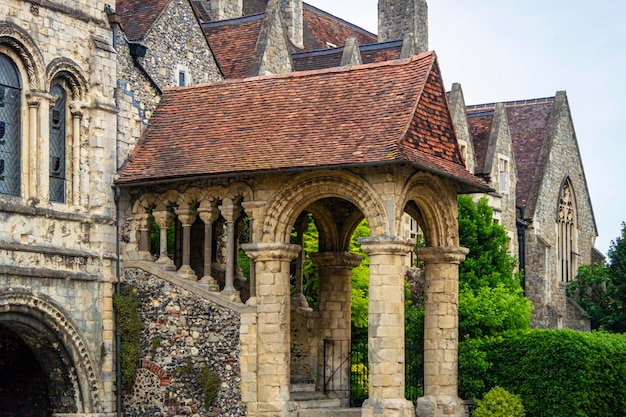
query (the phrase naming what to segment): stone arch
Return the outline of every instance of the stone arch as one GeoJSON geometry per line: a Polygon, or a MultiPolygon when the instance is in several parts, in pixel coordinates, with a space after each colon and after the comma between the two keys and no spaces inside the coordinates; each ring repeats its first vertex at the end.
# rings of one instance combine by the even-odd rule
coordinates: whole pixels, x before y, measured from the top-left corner
{"type": "Polygon", "coordinates": [[[373,235],[384,235],[390,232],[388,217],[385,208],[376,191],[366,180],[352,173],[343,171],[326,171],[296,175],[282,187],[272,201],[266,214],[262,232],[262,239],[266,242],[288,242],[291,228],[300,212],[316,201],[325,198],[334,197],[349,201],[359,209],[368,220],[373,235]]]}
{"type": "Polygon", "coordinates": [[[340,240],[338,231],[331,212],[323,205],[316,202],[306,208],[314,217],[319,236],[319,248],[320,252],[323,252],[337,250],[340,246],[340,240]]]}
{"type": "Polygon", "coordinates": [[[0,25],[0,45],[4,45],[17,54],[25,68],[28,76],[28,85],[31,90],[43,90],[43,84],[45,69],[43,56],[35,42],[27,32],[15,24],[8,22],[2,22],[0,25]]]}
{"type": "Polygon", "coordinates": [[[227,188],[225,193],[225,197],[232,199],[234,201],[240,199],[243,201],[254,201],[254,193],[252,188],[247,184],[243,182],[238,182],[231,185],[227,188]]]}
{"type": "Polygon", "coordinates": [[[55,379],[49,382],[53,392],[57,392],[64,400],[62,405],[59,398],[52,398],[52,405],[55,412],[68,413],[97,413],[103,411],[101,395],[102,387],[97,375],[96,363],[76,324],[64,311],[50,300],[41,296],[34,295],[27,290],[15,289],[0,295],[0,322],[15,330],[30,346],[45,372],[49,375],[55,375],[55,379]],[[32,343],[36,339],[38,343],[32,343]],[[69,404],[64,402],[70,400],[69,404]]]}
{"type": "Polygon", "coordinates": [[[343,227],[340,231],[340,247],[344,248],[344,250],[348,251],[350,247],[350,243],[354,232],[359,224],[363,219],[363,213],[355,212],[348,218],[343,227]]]}
{"type": "Polygon", "coordinates": [[[64,57],[60,57],[52,60],[46,69],[47,83],[49,89],[55,80],[60,79],[66,81],[71,91],[71,98],[74,100],[85,100],[88,90],[88,82],[81,68],[73,61],[64,57]]]}
{"type": "Polygon", "coordinates": [[[397,235],[399,236],[400,220],[406,208],[419,222],[424,231],[428,246],[457,247],[459,243],[457,215],[458,211],[457,194],[453,186],[441,179],[429,173],[420,172],[409,178],[403,189],[400,200],[402,204],[398,206],[396,216],[397,222],[395,226],[397,235]],[[416,206],[412,208],[409,203],[414,202],[416,206]]]}

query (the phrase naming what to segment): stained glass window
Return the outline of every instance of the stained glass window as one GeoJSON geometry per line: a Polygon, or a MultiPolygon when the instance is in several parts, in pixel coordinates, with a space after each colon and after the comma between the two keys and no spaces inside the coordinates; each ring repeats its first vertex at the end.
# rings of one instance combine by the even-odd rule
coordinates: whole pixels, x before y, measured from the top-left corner
{"type": "Polygon", "coordinates": [[[21,181],[20,175],[21,147],[21,87],[19,74],[15,63],[6,55],[0,53],[0,194],[19,196],[21,181]]]}
{"type": "Polygon", "coordinates": [[[60,85],[54,85],[51,89],[51,94],[55,96],[56,100],[54,105],[50,110],[50,184],[50,201],[65,203],[66,177],[66,112],[67,102],[65,90],[60,85]]]}

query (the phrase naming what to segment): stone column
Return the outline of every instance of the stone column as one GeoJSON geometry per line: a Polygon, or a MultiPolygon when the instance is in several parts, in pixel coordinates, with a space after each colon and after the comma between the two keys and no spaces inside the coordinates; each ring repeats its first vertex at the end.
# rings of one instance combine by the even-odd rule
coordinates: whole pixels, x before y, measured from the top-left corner
{"type": "Polygon", "coordinates": [[[304,249],[304,231],[308,228],[309,222],[308,216],[304,216],[296,222],[295,228],[297,235],[295,243],[303,247],[302,251],[300,252],[296,261],[295,286],[296,286],[294,295],[292,297],[292,308],[298,308],[311,311],[305,296],[303,293],[303,272],[305,256],[306,256],[304,249]]]}
{"type": "MultiPolygon", "coordinates": [[[[348,252],[331,252],[327,253],[319,253],[311,255],[313,262],[318,266],[320,327],[322,338],[328,341],[326,346],[332,346],[331,351],[326,353],[326,362],[321,365],[326,367],[326,374],[328,378],[338,366],[343,365],[341,369],[333,375],[331,381],[322,381],[322,385],[328,382],[331,390],[349,393],[350,383],[350,363],[345,361],[349,354],[351,345],[351,271],[360,264],[362,257],[348,252]]],[[[345,402],[345,406],[349,405],[349,397],[342,398],[345,402]]],[[[320,372],[320,379],[324,372],[320,372]]]]}
{"type": "Polygon", "coordinates": [[[72,150],[71,163],[70,165],[72,169],[72,204],[77,207],[81,205],[80,198],[80,172],[81,156],[80,149],[82,110],[82,103],[78,101],[73,101],[69,103],[70,110],[72,117],[72,150]]]}
{"type": "Polygon", "coordinates": [[[462,403],[458,396],[458,264],[464,260],[468,250],[460,247],[430,247],[418,249],[418,258],[424,262],[425,268],[424,369],[424,397],[418,399],[417,408],[417,415],[421,417],[460,417],[466,414],[462,403]]]}
{"type": "Polygon", "coordinates": [[[256,410],[254,416],[265,417],[276,417],[290,415],[288,404],[290,396],[290,291],[289,281],[290,275],[290,261],[295,258],[301,250],[301,246],[282,243],[254,243],[241,245],[245,252],[256,262],[257,270],[257,310],[258,314],[257,331],[257,389],[256,402],[248,405],[248,409],[256,410]]]}
{"type": "Polygon", "coordinates": [[[153,258],[150,252],[150,219],[151,215],[147,213],[142,213],[134,216],[137,225],[139,237],[138,242],[138,247],[137,260],[148,260],[152,261],[153,258]]]}
{"type": "Polygon", "coordinates": [[[203,256],[204,260],[204,274],[200,281],[200,283],[208,285],[209,291],[219,292],[219,286],[216,280],[212,276],[212,255],[213,249],[212,245],[213,237],[213,223],[219,216],[219,210],[209,202],[203,202],[198,210],[199,216],[205,225],[204,248],[203,256]]]}
{"type": "Polygon", "coordinates": [[[197,213],[186,204],[182,204],[175,211],[179,221],[181,222],[183,234],[182,238],[182,265],[176,274],[180,277],[186,280],[193,281],[197,281],[197,276],[194,271],[190,266],[191,227],[197,218],[197,213]]]}
{"type": "Polygon", "coordinates": [[[173,260],[169,258],[168,254],[167,239],[168,230],[174,219],[174,215],[164,206],[160,205],[153,213],[154,218],[160,229],[160,255],[156,262],[157,264],[161,265],[163,269],[171,271],[176,270],[173,260]]]}
{"type": "MultiPolygon", "coordinates": [[[[255,243],[255,237],[258,236],[258,232],[255,228],[257,224],[254,219],[262,218],[262,212],[266,207],[266,202],[262,201],[244,201],[240,204],[248,217],[249,221],[248,225],[249,229],[249,243],[255,243]]],[[[249,267],[250,279],[249,283],[250,287],[250,296],[246,304],[253,305],[256,303],[257,288],[256,281],[256,264],[254,259],[250,258],[249,263],[250,261],[249,267]]]]}
{"type": "Polygon", "coordinates": [[[38,114],[40,105],[42,100],[41,96],[34,93],[30,93],[26,94],[29,111],[29,120],[28,124],[29,128],[28,145],[28,154],[27,165],[23,170],[27,171],[28,175],[27,198],[36,200],[40,199],[40,193],[37,187],[38,183],[37,178],[37,172],[39,168],[38,159],[38,155],[39,119],[38,114]]]}
{"type": "Polygon", "coordinates": [[[370,256],[370,272],[368,325],[369,387],[369,397],[362,406],[362,417],[384,416],[389,417],[414,417],[413,403],[405,399],[405,349],[404,308],[405,258],[414,246],[414,240],[388,236],[379,236],[359,239],[362,250],[370,256]]]}
{"type": "Polygon", "coordinates": [[[225,220],[227,239],[226,246],[227,244],[225,279],[225,286],[221,293],[224,296],[234,301],[239,302],[241,301],[239,293],[234,287],[235,257],[236,238],[235,233],[235,223],[241,212],[241,207],[236,205],[231,201],[225,200],[226,204],[219,206],[221,213],[225,220]]]}

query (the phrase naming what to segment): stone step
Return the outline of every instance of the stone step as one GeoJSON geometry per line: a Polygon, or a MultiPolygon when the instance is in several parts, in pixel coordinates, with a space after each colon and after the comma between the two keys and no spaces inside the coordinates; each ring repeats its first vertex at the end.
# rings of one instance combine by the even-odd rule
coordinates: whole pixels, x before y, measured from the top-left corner
{"type": "Polygon", "coordinates": [[[302,409],[297,412],[297,417],[361,417],[361,408],[343,408],[335,407],[337,408],[313,409],[302,409]]]}
{"type": "Polygon", "coordinates": [[[319,398],[321,399],[304,400],[300,401],[296,401],[298,410],[302,410],[306,409],[317,410],[324,409],[339,408],[341,404],[341,400],[334,398],[319,398]]]}
{"type": "Polygon", "coordinates": [[[317,386],[313,383],[295,383],[290,385],[290,391],[291,393],[298,392],[314,392],[317,386]]]}
{"type": "Polygon", "coordinates": [[[316,391],[292,391],[290,394],[291,401],[306,401],[326,399],[326,397],[323,393],[316,391]]]}

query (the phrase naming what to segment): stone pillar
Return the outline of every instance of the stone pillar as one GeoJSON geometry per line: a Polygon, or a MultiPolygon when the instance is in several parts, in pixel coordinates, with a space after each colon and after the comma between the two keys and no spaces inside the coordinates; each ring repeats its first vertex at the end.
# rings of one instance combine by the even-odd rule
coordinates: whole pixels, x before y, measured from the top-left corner
{"type": "Polygon", "coordinates": [[[164,206],[160,205],[153,213],[154,218],[160,229],[160,253],[159,257],[156,261],[156,263],[162,266],[164,270],[174,271],[176,268],[172,259],[169,258],[168,254],[167,239],[168,229],[171,225],[174,219],[174,215],[164,206]]]}
{"type": "Polygon", "coordinates": [[[151,215],[147,213],[142,213],[134,216],[134,220],[136,221],[138,233],[138,247],[137,260],[148,260],[152,261],[153,258],[150,252],[150,221],[151,215]]]}
{"type": "Polygon", "coordinates": [[[39,111],[39,107],[42,101],[40,96],[33,93],[27,93],[27,100],[29,111],[29,120],[28,124],[29,128],[28,145],[28,165],[23,169],[27,172],[28,184],[26,196],[30,199],[38,200],[40,197],[38,188],[37,173],[39,167],[38,162],[38,155],[39,119],[38,115],[39,111]]]}
{"type": "Polygon", "coordinates": [[[294,309],[298,308],[311,311],[305,296],[303,293],[303,272],[305,256],[306,256],[304,249],[304,231],[308,228],[309,222],[308,216],[302,216],[296,223],[295,227],[297,235],[296,238],[296,244],[300,245],[303,249],[299,254],[296,263],[295,285],[296,284],[295,292],[291,300],[293,310],[294,309]]]}
{"type": "Polygon", "coordinates": [[[235,264],[236,260],[235,255],[236,242],[235,229],[235,223],[241,212],[241,208],[231,203],[222,205],[219,208],[225,220],[227,239],[226,246],[227,244],[225,279],[225,286],[221,293],[224,296],[234,301],[239,302],[241,301],[239,293],[234,286],[234,280],[235,264]]]}
{"type": "Polygon", "coordinates": [[[197,218],[197,213],[186,204],[182,204],[175,211],[182,226],[182,265],[176,274],[180,277],[186,280],[193,281],[197,281],[197,276],[194,271],[190,266],[191,227],[197,218]]]}
{"type": "Polygon", "coordinates": [[[256,262],[257,278],[257,310],[258,314],[257,331],[257,389],[256,402],[248,405],[248,409],[256,410],[255,416],[264,417],[276,417],[289,415],[290,383],[290,287],[289,283],[290,273],[290,261],[295,258],[301,250],[301,246],[282,243],[253,243],[241,245],[245,252],[256,262]]]}
{"type": "Polygon", "coordinates": [[[303,37],[303,0],[279,0],[279,4],[281,9],[281,13],[285,23],[290,41],[298,48],[304,48],[303,37]]]}
{"type": "Polygon", "coordinates": [[[71,163],[70,165],[72,169],[72,204],[77,207],[81,206],[80,197],[80,174],[81,154],[80,149],[82,110],[82,103],[75,101],[69,103],[72,119],[72,150],[71,163]]]}
{"type": "MultiPolygon", "coordinates": [[[[249,234],[249,243],[255,243],[255,237],[259,232],[255,229],[256,225],[255,219],[263,218],[261,214],[267,204],[263,201],[243,201],[241,205],[249,220],[248,226],[249,234]]],[[[251,305],[256,303],[257,288],[256,281],[256,264],[254,259],[250,258],[249,263],[250,261],[249,267],[250,279],[249,283],[250,287],[250,296],[246,304],[251,305]]]]}
{"type": "Polygon", "coordinates": [[[412,34],[415,45],[414,51],[418,54],[428,51],[428,8],[426,0],[378,0],[378,42],[384,42],[405,39],[406,34],[412,34]]]}
{"type": "Polygon", "coordinates": [[[414,247],[414,240],[388,236],[380,236],[360,239],[362,250],[370,256],[370,272],[368,325],[369,387],[369,397],[362,406],[362,417],[384,416],[389,417],[411,417],[415,415],[412,403],[404,398],[405,382],[405,361],[404,292],[406,256],[414,247]]]}
{"type": "MultiPolygon", "coordinates": [[[[348,252],[313,253],[312,259],[318,268],[319,290],[319,300],[320,328],[323,339],[327,341],[324,345],[331,350],[326,352],[326,363],[319,362],[326,368],[326,375],[328,376],[344,363],[349,354],[351,345],[351,271],[360,264],[362,257],[348,252]]],[[[323,381],[322,385],[329,382],[329,389],[342,392],[349,393],[350,383],[350,362],[345,362],[346,366],[334,374],[331,381],[323,381]]],[[[349,397],[342,398],[345,402],[344,406],[349,406],[349,397]]],[[[324,373],[322,368],[319,376],[321,380],[324,373]]]]}
{"type": "Polygon", "coordinates": [[[203,256],[204,258],[204,276],[200,279],[200,283],[208,285],[210,291],[219,292],[219,286],[216,280],[212,276],[212,257],[213,249],[212,245],[213,237],[213,223],[219,216],[219,211],[216,207],[212,206],[210,202],[203,202],[198,209],[199,216],[205,225],[204,248],[203,256]]]}
{"type": "Polygon", "coordinates": [[[468,250],[460,247],[429,247],[418,249],[418,258],[424,262],[425,268],[424,371],[424,397],[418,399],[417,408],[417,415],[421,417],[458,417],[465,416],[465,410],[461,401],[458,396],[458,264],[464,260],[468,250]]]}
{"type": "Polygon", "coordinates": [[[211,13],[211,17],[213,21],[217,21],[222,20],[238,18],[243,15],[243,0],[211,0],[210,3],[211,13]]]}

